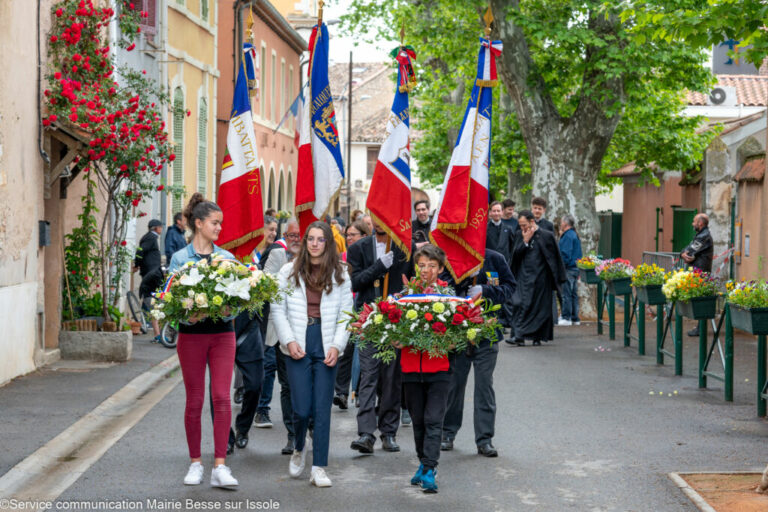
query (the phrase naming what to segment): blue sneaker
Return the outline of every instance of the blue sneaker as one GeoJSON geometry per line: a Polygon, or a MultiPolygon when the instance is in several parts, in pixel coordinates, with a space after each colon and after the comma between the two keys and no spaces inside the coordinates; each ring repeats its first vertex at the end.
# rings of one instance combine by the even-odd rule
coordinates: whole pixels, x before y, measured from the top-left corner
{"type": "Polygon", "coordinates": [[[421,487],[424,493],[438,493],[438,487],[436,481],[436,469],[427,469],[423,474],[421,478],[421,487]]]}
{"type": "Polygon", "coordinates": [[[412,477],[411,481],[411,485],[421,485],[422,481],[422,478],[424,474],[424,469],[423,464],[420,464],[420,465],[413,477],[412,477]]]}

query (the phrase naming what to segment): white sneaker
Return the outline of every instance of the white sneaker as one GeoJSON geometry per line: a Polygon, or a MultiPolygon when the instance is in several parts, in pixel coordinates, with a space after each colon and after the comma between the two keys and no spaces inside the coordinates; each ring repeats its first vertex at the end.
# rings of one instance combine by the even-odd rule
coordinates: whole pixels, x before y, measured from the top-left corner
{"type": "Polygon", "coordinates": [[[572,324],[572,322],[563,318],[559,318],[557,325],[560,326],[571,326],[572,324]]]}
{"type": "Polygon", "coordinates": [[[184,485],[197,485],[201,484],[203,478],[204,470],[203,466],[199,461],[191,463],[187,474],[184,479],[184,485]]]}
{"type": "Polygon", "coordinates": [[[332,483],[330,479],[325,472],[324,468],[320,467],[313,467],[311,473],[310,479],[310,483],[318,487],[331,487],[332,483]]]}
{"type": "Polygon", "coordinates": [[[303,451],[294,450],[289,462],[289,473],[291,477],[296,478],[300,477],[305,468],[305,465],[307,449],[306,443],[303,451]]]}
{"type": "Polygon", "coordinates": [[[211,475],[211,485],[215,487],[221,487],[226,488],[235,487],[239,485],[238,481],[232,475],[230,468],[224,464],[220,464],[213,469],[211,475]]]}

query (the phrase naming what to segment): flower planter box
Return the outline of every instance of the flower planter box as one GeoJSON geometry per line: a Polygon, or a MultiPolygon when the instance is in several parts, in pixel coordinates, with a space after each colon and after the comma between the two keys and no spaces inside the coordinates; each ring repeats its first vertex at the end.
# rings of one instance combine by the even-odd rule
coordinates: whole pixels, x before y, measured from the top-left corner
{"type": "Polygon", "coordinates": [[[698,320],[714,318],[716,316],[717,296],[709,296],[707,297],[697,297],[693,298],[688,301],[678,301],[676,307],[679,314],[688,318],[698,320]]]}
{"type": "Polygon", "coordinates": [[[631,278],[627,277],[628,278],[623,278],[611,280],[606,280],[607,289],[609,294],[616,295],[627,295],[631,293],[631,278]]]}
{"type": "Polygon", "coordinates": [[[596,274],[594,269],[587,269],[579,268],[580,280],[586,284],[597,284],[600,282],[600,278],[596,274]]]}
{"type": "Polygon", "coordinates": [[[648,285],[644,286],[635,287],[638,300],[639,301],[647,305],[662,305],[666,303],[666,298],[662,291],[662,285],[648,285]]]}
{"type": "Polygon", "coordinates": [[[730,304],[730,309],[732,326],[754,335],[768,335],[768,307],[760,308],[753,308],[749,309],[730,304]]]}

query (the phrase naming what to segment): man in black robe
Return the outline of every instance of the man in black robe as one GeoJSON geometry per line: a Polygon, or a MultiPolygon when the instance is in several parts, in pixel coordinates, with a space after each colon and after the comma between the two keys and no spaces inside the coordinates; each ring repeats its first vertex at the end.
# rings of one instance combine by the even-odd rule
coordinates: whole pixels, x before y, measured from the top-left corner
{"type": "Polygon", "coordinates": [[[514,342],[521,347],[525,344],[524,339],[532,339],[534,345],[553,339],[553,294],[566,280],[566,274],[558,246],[552,233],[540,227],[535,221],[534,214],[529,210],[522,210],[518,219],[520,229],[516,235],[510,266],[518,285],[513,297],[514,311],[514,342]]]}
{"type": "Polygon", "coordinates": [[[416,245],[417,249],[429,243],[429,233],[431,226],[431,219],[429,213],[429,202],[426,200],[419,200],[414,203],[414,211],[417,217],[413,220],[412,227],[412,240],[416,245]]]}

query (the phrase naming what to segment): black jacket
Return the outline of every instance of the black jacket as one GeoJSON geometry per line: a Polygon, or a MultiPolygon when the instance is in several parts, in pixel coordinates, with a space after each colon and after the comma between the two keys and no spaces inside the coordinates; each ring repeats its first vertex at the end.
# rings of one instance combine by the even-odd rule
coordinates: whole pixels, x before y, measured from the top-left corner
{"type": "Polygon", "coordinates": [[[511,257],[514,232],[507,224],[505,224],[502,220],[498,226],[494,225],[492,221],[489,221],[487,229],[486,248],[496,252],[503,256],[508,263],[511,257]]]}
{"type": "Polygon", "coordinates": [[[414,219],[412,223],[412,240],[414,243],[429,242],[429,234],[431,226],[431,219],[428,219],[426,223],[421,223],[418,219],[414,219]]]}
{"type": "MultiPolygon", "coordinates": [[[[347,248],[347,262],[350,267],[350,271],[352,291],[356,293],[355,306],[358,310],[366,303],[370,303],[381,297],[383,292],[384,276],[389,273],[388,294],[400,292],[403,286],[402,277],[404,276],[409,279],[414,275],[414,267],[413,258],[407,259],[405,254],[393,243],[390,248],[394,253],[394,262],[388,270],[376,255],[375,235],[370,235],[359,240],[347,248]]],[[[412,244],[412,254],[416,252],[415,244],[412,244]]]]}
{"type": "Polygon", "coordinates": [[[554,234],[554,227],[553,223],[545,218],[542,217],[542,218],[537,221],[536,222],[539,227],[550,232],[554,234]]]}
{"type": "Polygon", "coordinates": [[[139,267],[141,276],[143,277],[161,266],[161,255],[159,247],[159,236],[156,232],[149,231],[140,239],[139,246],[136,251],[136,255],[134,260],[134,264],[139,267]]]}
{"type": "Polygon", "coordinates": [[[237,343],[235,359],[241,363],[245,363],[263,359],[264,355],[264,344],[261,329],[262,319],[258,314],[250,315],[248,311],[244,311],[235,318],[235,335],[237,343]]]}
{"type": "Polygon", "coordinates": [[[695,258],[689,265],[693,267],[698,268],[705,272],[711,272],[712,268],[713,254],[713,240],[708,227],[704,227],[701,231],[698,232],[692,242],[682,252],[686,252],[695,258]]]}
{"type": "MultiPolygon", "coordinates": [[[[562,284],[567,280],[565,269],[559,249],[553,233],[540,227],[533,236],[530,242],[538,244],[542,251],[545,260],[545,264],[549,267],[550,272],[549,274],[553,281],[552,286],[560,293],[562,284]]],[[[513,274],[518,275],[525,254],[529,249],[523,241],[522,232],[519,231],[515,236],[512,258],[510,262],[510,267],[513,274]]]]}

